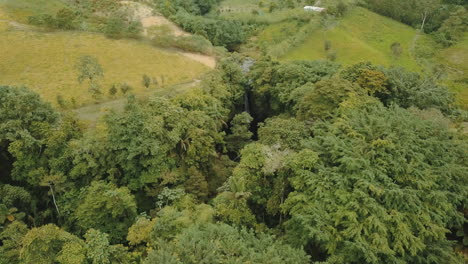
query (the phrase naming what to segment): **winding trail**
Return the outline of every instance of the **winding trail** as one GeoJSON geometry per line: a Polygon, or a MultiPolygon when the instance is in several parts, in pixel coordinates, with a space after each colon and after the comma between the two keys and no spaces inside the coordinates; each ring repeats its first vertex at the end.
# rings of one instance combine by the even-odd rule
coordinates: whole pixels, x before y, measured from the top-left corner
{"type": "Polygon", "coordinates": [[[3,19],[0,19],[0,22],[6,22],[11,26],[15,28],[17,30],[30,30],[31,28],[32,27],[26,24],[23,24],[15,21],[3,19]]]}
{"type": "Polygon", "coordinates": [[[420,30],[416,30],[416,33],[412,40],[410,45],[409,50],[411,56],[416,57],[415,54],[415,50],[417,42],[421,36],[421,34],[420,30]]]}
{"type": "MultiPolygon", "coordinates": [[[[155,14],[154,10],[149,6],[142,3],[130,1],[120,1],[124,6],[128,7],[130,12],[133,12],[133,18],[140,21],[143,27],[143,36],[148,37],[149,33],[149,29],[154,26],[166,26],[170,29],[172,34],[177,37],[182,36],[189,36],[190,34],[184,31],[172,22],[163,16],[155,14]]],[[[216,68],[216,59],[215,57],[197,53],[187,52],[180,52],[178,53],[188,58],[199,62],[212,69],[216,68]]]]}

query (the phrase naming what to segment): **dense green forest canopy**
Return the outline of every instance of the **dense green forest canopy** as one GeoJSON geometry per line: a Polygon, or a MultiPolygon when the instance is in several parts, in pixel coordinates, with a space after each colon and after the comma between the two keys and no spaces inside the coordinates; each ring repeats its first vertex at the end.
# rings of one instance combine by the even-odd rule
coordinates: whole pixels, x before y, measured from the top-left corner
{"type": "MultiPolygon", "coordinates": [[[[108,109],[92,123],[83,121],[77,113],[58,99],[54,106],[26,87],[0,84],[0,264],[61,264],[156,263],[178,264],[213,263],[435,264],[466,263],[468,240],[468,135],[465,127],[468,115],[449,87],[443,67],[432,66],[418,72],[401,67],[397,64],[384,66],[365,61],[349,65],[341,64],[334,59],[283,61],[273,58],[266,48],[252,55],[249,46],[270,22],[258,16],[300,10],[312,1],[245,1],[259,10],[246,14],[258,19],[222,16],[222,7],[228,1],[208,0],[175,1],[155,0],[147,3],[186,31],[216,46],[217,67],[182,89],[163,95],[149,89],[164,88],[164,78],[155,79],[142,72],[142,84],[148,91],[144,96],[133,94],[129,84],[113,85],[109,90],[111,102],[122,100],[124,107],[108,109]],[[114,98],[119,90],[124,99],[114,98]]],[[[322,24],[332,24],[357,4],[432,34],[431,38],[442,47],[456,45],[466,32],[466,1],[415,1],[333,1],[323,14],[294,16],[286,22],[313,23],[313,16],[322,24]]],[[[69,7],[54,14],[33,14],[28,21],[42,30],[85,30],[104,33],[110,38],[135,38],[143,42],[142,24],[122,13],[116,0],[90,1],[65,1],[69,7]]],[[[78,81],[85,83],[99,105],[104,95],[98,80],[107,73],[93,56],[82,56],[77,63],[78,81]]]]}

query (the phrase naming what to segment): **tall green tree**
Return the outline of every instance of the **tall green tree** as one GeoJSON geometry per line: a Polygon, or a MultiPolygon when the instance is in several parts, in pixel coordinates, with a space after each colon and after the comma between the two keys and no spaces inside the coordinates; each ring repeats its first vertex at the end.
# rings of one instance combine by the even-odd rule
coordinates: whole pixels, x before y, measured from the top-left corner
{"type": "Polygon", "coordinates": [[[292,243],[299,246],[306,246],[316,259],[331,263],[462,263],[452,249],[453,243],[446,238],[451,229],[463,225],[465,219],[459,209],[466,207],[468,187],[466,173],[467,167],[466,140],[433,120],[423,120],[406,110],[396,107],[385,108],[379,102],[369,103],[356,107],[344,106],[340,111],[340,115],[331,121],[316,124],[313,130],[314,138],[310,139],[309,147],[292,156],[287,166],[291,169],[294,176],[290,179],[294,191],[290,193],[282,209],[292,217],[286,224],[286,233],[292,243]]]}
{"type": "Polygon", "coordinates": [[[0,166],[2,174],[6,173],[6,178],[10,177],[9,171],[12,167],[11,178],[18,181],[24,181],[32,183],[37,183],[38,179],[29,172],[28,168],[33,166],[39,155],[37,155],[44,144],[49,130],[57,124],[58,115],[53,109],[50,104],[44,102],[40,99],[39,95],[25,88],[21,88],[4,86],[0,86],[0,166]]]}
{"type": "Polygon", "coordinates": [[[20,263],[19,261],[22,244],[22,240],[25,235],[29,231],[27,225],[20,221],[15,221],[9,225],[0,232],[0,241],[3,243],[0,247],[0,264],[16,264],[20,263]]]}
{"type": "Polygon", "coordinates": [[[123,264],[130,263],[130,259],[128,255],[127,249],[121,245],[110,245],[109,239],[107,234],[94,229],[88,230],[84,236],[86,245],[85,244],[86,251],[86,255],[91,264],[102,264],[121,263],[123,264]]]}
{"type": "Polygon", "coordinates": [[[277,65],[276,63],[266,60],[254,65],[249,76],[252,80],[252,88],[255,95],[260,97],[264,97],[268,100],[259,104],[267,104],[267,106],[255,106],[264,110],[270,112],[267,117],[288,111],[291,111],[298,98],[296,91],[298,88],[308,83],[313,84],[323,79],[329,78],[337,72],[340,66],[332,62],[326,61],[296,61],[277,65]]]}
{"type": "Polygon", "coordinates": [[[355,84],[343,79],[337,78],[332,78],[330,79],[322,80],[311,87],[308,85],[299,89],[303,89],[302,95],[295,107],[297,117],[302,120],[307,120],[322,119],[331,117],[342,102],[346,100],[351,96],[357,96],[363,93],[362,89],[355,84]]]}
{"type": "Polygon", "coordinates": [[[50,224],[37,228],[31,229],[22,239],[22,247],[20,253],[20,257],[21,263],[30,264],[48,264],[52,263],[69,264],[86,264],[86,249],[83,241],[77,237],[67,232],[52,224],[50,224]]]}
{"type": "Polygon", "coordinates": [[[453,45],[462,39],[464,34],[467,30],[468,26],[468,13],[465,7],[459,6],[454,11],[450,13],[450,15],[442,24],[442,25],[438,30],[436,34],[436,40],[442,44],[447,47],[453,45]]]}
{"type": "Polygon", "coordinates": [[[273,236],[265,235],[261,235],[257,237],[251,232],[244,229],[240,230],[225,224],[204,224],[200,225],[194,225],[183,230],[171,243],[163,245],[160,249],[152,251],[148,256],[144,263],[148,264],[153,263],[183,264],[208,263],[263,263],[265,264],[288,263],[292,264],[309,263],[309,259],[303,251],[287,246],[276,240],[273,236]]]}
{"type": "Polygon", "coordinates": [[[226,136],[227,149],[232,152],[238,154],[243,147],[251,141],[253,134],[250,130],[251,123],[253,119],[248,112],[244,112],[236,115],[231,122],[231,133],[226,136]]]}
{"type": "Polygon", "coordinates": [[[89,229],[95,229],[100,231],[109,235],[110,241],[116,242],[123,241],[127,233],[128,229],[132,224],[137,216],[135,199],[127,187],[123,187],[117,188],[116,186],[102,182],[94,182],[88,187],[84,188],[73,206],[77,206],[71,216],[76,225],[75,229],[81,233],[85,233],[89,229]]]}
{"type": "Polygon", "coordinates": [[[76,67],[78,71],[78,78],[79,84],[86,80],[89,84],[89,90],[96,98],[101,92],[98,80],[104,77],[104,72],[102,67],[96,58],[92,56],[88,55],[84,55],[79,58],[78,64],[77,62],[76,67]]]}

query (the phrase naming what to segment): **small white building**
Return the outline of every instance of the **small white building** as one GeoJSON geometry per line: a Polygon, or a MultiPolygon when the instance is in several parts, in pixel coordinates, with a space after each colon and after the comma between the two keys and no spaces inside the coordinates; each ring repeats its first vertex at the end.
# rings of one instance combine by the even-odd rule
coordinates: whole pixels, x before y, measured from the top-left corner
{"type": "Polygon", "coordinates": [[[315,6],[306,6],[305,5],[304,10],[307,11],[322,12],[326,10],[327,9],[315,6]]]}

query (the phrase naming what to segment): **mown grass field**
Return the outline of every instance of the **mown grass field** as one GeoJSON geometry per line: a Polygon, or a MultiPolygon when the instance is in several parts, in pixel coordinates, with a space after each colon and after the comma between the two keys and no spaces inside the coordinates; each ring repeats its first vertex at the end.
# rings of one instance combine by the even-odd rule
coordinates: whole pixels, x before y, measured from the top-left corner
{"type": "MultiPolygon", "coordinates": [[[[61,95],[67,102],[71,102],[73,97],[77,103],[73,107],[89,104],[95,101],[89,91],[87,83],[80,84],[77,79],[78,73],[76,65],[81,55],[90,55],[96,57],[104,70],[104,77],[100,83],[105,99],[112,84],[128,83],[133,88],[132,93],[146,93],[147,89],[142,84],[142,74],[159,79],[159,84],[164,77],[166,87],[176,84],[193,80],[209,70],[206,66],[173,52],[165,51],[135,40],[112,40],[98,34],[74,32],[59,32],[45,33],[7,29],[4,21],[0,27],[0,73],[0,82],[5,85],[24,85],[37,92],[46,100],[55,104],[57,95],[61,95]]],[[[154,86],[149,89],[161,89],[154,86]]]]}
{"type": "Polygon", "coordinates": [[[324,47],[324,42],[328,39],[331,43],[331,52],[336,53],[336,61],[345,65],[349,65],[362,61],[370,61],[376,64],[389,66],[390,65],[400,65],[412,70],[419,70],[419,66],[411,53],[411,49],[416,30],[410,27],[362,8],[357,7],[352,10],[342,19],[332,22],[328,30],[319,25],[311,32],[309,37],[300,45],[289,52],[284,56],[279,59],[284,60],[297,60],[306,59],[310,60],[323,59],[327,59],[327,52],[324,47]],[[400,43],[403,50],[402,55],[398,58],[393,55],[390,46],[396,42],[400,43]]]}

